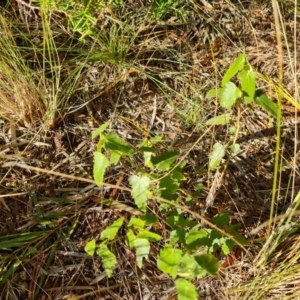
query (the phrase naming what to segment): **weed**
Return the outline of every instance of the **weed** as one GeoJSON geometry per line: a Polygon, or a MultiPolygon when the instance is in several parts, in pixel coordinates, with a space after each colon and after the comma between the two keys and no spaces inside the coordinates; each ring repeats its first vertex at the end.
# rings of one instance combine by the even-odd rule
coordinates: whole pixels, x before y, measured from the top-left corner
{"type": "MultiPolygon", "coordinates": [[[[117,264],[117,260],[114,254],[110,249],[121,226],[126,226],[126,243],[128,247],[135,250],[137,266],[142,269],[144,259],[149,257],[151,243],[161,241],[162,247],[157,258],[157,267],[162,271],[173,278],[180,299],[196,299],[198,294],[196,289],[190,281],[194,278],[201,278],[209,274],[216,275],[220,266],[219,260],[213,255],[219,248],[227,256],[236,243],[243,247],[247,242],[238,231],[240,224],[229,225],[229,214],[220,214],[215,216],[210,224],[212,228],[202,228],[194,218],[184,216],[184,212],[189,210],[181,207],[178,202],[178,194],[181,184],[186,179],[182,171],[185,161],[178,162],[178,152],[167,152],[160,154],[156,154],[155,142],[157,138],[143,141],[139,148],[135,150],[128,144],[112,133],[105,133],[108,123],[103,125],[93,133],[93,138],[100,137],[97,146],[97,150],[94,154],[94,178],[98,185],[102,185],[106,171],[110,166],[119,164],[123,159],[130,163],[135,155],[144,155],[144,171],[139,167],[133,166],[137,173],[129,177],[128,181],[132,189],[131,194],[142,215],[138,218],[134,216],[124,225],[124,218],[120,218],[107,227],[101,234],[99,242],[94,239],[87,243],[85,250],[90,256],[96,253],[101,256],[108,276],[112,276],[113,271],[117,264]],[[157,218],[148,212],[148,201],[158,201],[160,210],[171,228],[168,239],[146,229],[158,222],[157,218]]],[[[211,163],[211,168],[215,167],[215,163],[211,163]]],[[[194,200],[190,197],[188,201],[194,200]]]]}

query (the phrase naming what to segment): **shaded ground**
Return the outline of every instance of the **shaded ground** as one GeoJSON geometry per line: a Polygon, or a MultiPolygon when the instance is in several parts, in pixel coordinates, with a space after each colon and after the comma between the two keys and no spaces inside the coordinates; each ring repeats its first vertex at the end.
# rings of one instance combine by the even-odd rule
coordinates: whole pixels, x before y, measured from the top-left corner
{"type": "MultiPolygon", "coordinates": [[[[24,124],[13,126],[5,120],[1,120],[0,135],[1,181],[0,192],[3,197],[0,203],[0,236],[29,232],[42,232],[32,243],[10,253],[3,251],[2,256],[8,255],[12,258],[7,261],[7,270],[18,256],[18,268],[10,274],[2,290],[1,299],[9,294],[9,299],[32,299],[36,292],[39,299],[176,299],[176,292],[172,281],[157,270],[155,261],[160,245],[153,246],[142,270],[136,266],[134,253],[121,240],[114,245],[119,263],[113,278],[107,278],[100,259],[96,257],[90,258],[84,253],[84,247],[88,241],[99,236],[104,228],[121,215],[128,218],[136,208],[128,192],[92,185],[93,153],[97,144],[91,137],[92,131],[109,119],[110,129],[135,147],[147,136],[163,135],[160,149],[177,149],[183,154],[190,150],[185,171],[188,179],[184,187],[192,192],[196,184],[203,183],[204,189],[194,208],[200,212],[205,207],[208,195],[213,198],[213,204],[206,213],[207,219],[221,211],[229,211],[233,222],[241,222],[246,233],[268,218],[273,175],[273,162],[276,139],[275,122],[257,106],[252,109],[243,108],[239,142],[243,151],[232,159],[217,190],[212,190],[212,184],[217,178],[215,174],[207,175],[208,156],[214,141],[227,142],[229,129],[223,126],[204,136],[198,144],[193,143],[205,130],[204,122],[223,111],[215,101],[207,101],[204,96],[208,90],[215,87],[229,65],[239,53],[244,51],[251,64],[262,73],[276,80],[276,41],[271,9],[253,4],[248,7],[216,1],[211,9],[196,2],[185,22],[170,17],[158,23],[143,20],[126,56],[128,67],[120,71],[117,65],[109,62],[93,61],[95,56],[89,56],[90,61],[81,71],[76,85],[77,93],[72,95],[63,109],[57,112],[51,130],[44,130],[42,125],[29,128],[24,124]],[[99,199],[117,200],[124,205],[113,208],[102,205],[99,199]],[[43,173],[41,169],[66,174],[74,178],[43,173]],[[90,183],[75,179],[75,176],[91,180],[90,183]],[[39,169],[25,169],[25,165],[39,169]]],[[[282,152],[281,192],[276,204],[279,213],[284,212],[293,197],[293,190],[300,185],[299,172],[299,152],[293,148],[299,143],[295,137],[294,118],[291,105],[285,101],[282,152]]],[[[224,287],[225,269],[232,267],[224,264],[224,273],[220,279],[206,278],[197,284],[204,299],[235,299],[230,293],[230,280],[224,287]]],[[[124,186],[131,171],[129,166],[123,165],[110,170],[104,182],[124,186]]],[[[74,37],[67,39],[68,33],[58,30],[65,21],[59,13],[53,13],[54,29],[60,32],[55,37],[59,41],[65,40],[66,48],[81,44],[74,37]]],[[[61,52],[63,73],[62,82],[73,72],[77,64],[71,65],[71,50],[64,59],[61,52]]],[[[294,93],[288,61],[286,57],[284,82],[289,93],[294,93]]],[[[40,19],[30,21],[28,33],[39,36],[40,19]]],[[[161,215],[160,222],[153,230],[161,233],[169,229],[161,215]]],[[[287,17],[286,23],[287,34],[292,34],[292,20],[287,17]]],[[[251,267],[244,267],[245,282],[251,278],[251,267]]],[[[38,62],[27,58],[32,68],[37,68],[38,62]]],[[[100,22],[99,27],[102,31],[111,24],[100,22]]],[[[261,88],[268,93],[268,86],[261,80],[261,88]]],[[[142,8],[128,5],[128,11],[142,8]]],[[[150,209],[157,211],[155,202],[150,209]]],[[[83,45],[81,51],[88,49],[83,45]]]]}

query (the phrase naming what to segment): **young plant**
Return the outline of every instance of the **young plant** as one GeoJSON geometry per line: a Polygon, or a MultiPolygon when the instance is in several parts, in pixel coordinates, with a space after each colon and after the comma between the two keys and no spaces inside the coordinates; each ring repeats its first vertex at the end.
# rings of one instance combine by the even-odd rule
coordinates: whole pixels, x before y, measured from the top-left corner
{"type": "MultiPolygon", "coordinates": [[[[124,160],[131,165],[134,172],[128,179],[131,190],[131,195],[141,214],[134,216],[126,223],[124,218],[120,218],[105,229],[100,236],[100,241],[92,240],[86,246],[85,250],[90,255],[97,254],[101,256],[103,264],[108,276],[112,276],[114,268],[118,265],[116,257],[110,249],[112,243],[116,241],[118,231],[122,225],[126,233],[125,240],[127,246],[135,251],[137,265],[142,268],[144,259],[148,258],[152,243],[160,242],[161,248],[157,257],[157,267],[173,279],[178,293],[178,299],[187,300],[198,300],[198,294],[195,286],[191,281],[196,278],[201,278],[209,274],[217,276],[220,265],[219,261],[215,256],[216,251],[221,251],[224,255],[228,255],[236,243],[242,245],[246,243],[245,239],[238,233],[239,225],[229,225],[229,214],[219,214],[213,218],[212,228],[201,227],[194,216],[187,216],[183,208],[179,203],[180,186],[186,179],[183,173],[184,162],[178,163],[179,153],[174,151],[158,154],[155,145],[161,137],[145,139],[138,149],[134,149],[127,143],[111,132],[105,133],[108,124],[104,124],[93,133],[93,138],[100,137],[94,157],[94,179],[100,187],[103,183],[107,168],[124,160]],[[150,201],[158,201],[160,211],[171,230],[166,240],[159,234],[151,231],[152,225],[158,222],[157,217],[148,211],[148,202],[150,201]],[[134,156],[143,154],[145,166],[139,167],[134,164],[134,156]]],[[[192,200],[193,195],[185,200],[188,206],[188,200],[192,200]]],[[[108,201],[104,202],[109,205],[108,201]]]]}
{"type": "MultiPolygon", "coordinates": [[[[250,105],[254,103],[263,108],[275,118],[277,118],[277,114],[278,108],[275,103],[270,100],[266,95],[256,88],[256,74],[250,64],[248,63],[244,54],[240,54],[228,69],[223,77],[220,88],[210,90],[205,97],[209,99],[217,97],[220,99],[220,106],[229,111],[234,107],[237,107],[238,111],[238,118],[235,125],[230,128],[233,138],[225,145],[218,143],[214,144],[212,153],[211,154],[209,168],[212,170],[216,169],[219,165],[227,150],[229,148],[233,154],[238,153],[240,148],[238,144],[235,144],[239,130],[240,108],[241,104],[250,105]],[[235,75],[238,80],[239,86],[231,80],[235,75]]],[[[222,125],[229,124],[232,120],[230,112],[226,112],[207,121],[205,125],[222,125]]]]}

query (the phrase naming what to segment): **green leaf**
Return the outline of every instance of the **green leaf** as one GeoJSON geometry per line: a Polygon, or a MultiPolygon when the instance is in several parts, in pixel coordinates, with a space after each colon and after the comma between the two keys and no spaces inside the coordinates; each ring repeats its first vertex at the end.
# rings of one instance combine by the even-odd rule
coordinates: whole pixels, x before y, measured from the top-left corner
{"type": "Polygon", "coordinates": [[[179,152],[175,151],[173,152],[167,152],[155,157],[153,157],[151,158],[151,162],[159,169],[164,171],[168,171],[170,168],[172,163],[178,158],[179,152]]]}
{"type": "Polygon", "coordinates": [[[110,163],[106,156],[104,155],[100,152],[94,152],[94,160],[93,173],[94,179],[97,185],[100,186],[102,185],[105,172],[107,167],[110,166],[110,163]]]}
{"type": "Polygon", "coordinates": [[[120,153],[118,154],[124,154],[132,156],[134,153],[134,151],[130,145],[121,139],[117,137],[114,133],[111,132],[106,135],[105,145],[105,149],[115,151],[120,153]]]}
{"type": "Polygon", "coordinates": [[[215,144],[214,144],[212,152],[210,155],[209,167],[211,170],[215,170],[219,165],[221,161],[225,154],[225,148],[222,144],[218,143],[217,143],[215,144]]]}
{"type": "Polygon", "coordinates": [[[126,235],[126,243],[129,248],[133,248],[134,246],[134,241],[136,238],[136,237],[132,230],[130,229],[129,229],[126,235]]]}
{"type": "Polygon", "coordinates": [[[170,244],[174,245],[179,242],[181,242],[183,245],[185,242],[186,230],[183,228],[178,228],[176,229],[171,231],[169,236],[169,240],[170,244]]]}
{"type": "Polygon", "coordinates": [[[165,176],[164,178],[160,180],[159,185],[160,192],[160,196],[165,199],[173,201],[177,199],[178,197],[178,195],[176,193],[180,185],[177,180],[175,180],[169,175],[170,176],[165,176]]]}
{"type": "Polygon", "coordinates": [[[178,166],[179,167],[176,167],[170,175],[171,175],[173,179],[177,181],[179,184],[182,181],[186,179],[186,178],[183,173],[182,171],[182,167],[178,166]]]}
{"type": "Polygon", "coordinates": [[[123,224],[124,218],[122,217],[115,221],[109,226],[102,231],[101,235],[101,239],[104,240],[113,240],[115,237],[118,231],[123,224]]]}
{"type": "Polygon", "coordinates": [[[138,265],[141,269],[143,262],[143,258],[148,258],[148,257],[150,250],[150,244],[148,240],[146,239],[140,238],[136,238],[133,243],[136,250],[136,254],[137,262],[138,265]]]}
{"type": "Polygon", "coordinates": [[[97,254],[101,256],[104,267],[108,277],[111,277],[114,269],[115,268],[117,264],[117,260],[115,256],[108,248],[106,244],[102,243],[100,245],[96,250],[97,254]]]}
{"type": "Polygon", "coordinates": [[[138,208],[144,212],[146,211],[147,199],[148,199],[149,187],[151,182],[150,178],[144,175],[140,176],[134,175],[129,178],[129,182],[132,188],[132,192],[131,193],[138,208]]]}
{"type": "Polygon", "coordinates": [[[277,118],[278,110],[279,109],[278,106],[263,93],[261,91],[257,91],[255,95],[254,101],[255,103],[263,108],[275,118],[277,118]]]}
{"type": "Polygon", "coordinates": [[[190,282],[184,279],[180,278],[175,281],[175,283],[178,295],[178,300],[197,300],[198,298],[198,294],[195,286],[190,282]]]}
{"type": "Polygon", "coordinates": [[[144,162],[145,166],[151,169],[153,168],[153,163],[151,161],[152,155],[153,157],[153,152],[144,152],[143,154],[144,158],[144,162]]]}
{"type": "Polygon", "coordinates": [[[228,113],[226,114],[225,114],[218,116],[212,118],[208,120],[205,124],[208,125],[224,125],[229,123],[231,118],[230,119],[230,114],[228,113]]]}
{"type": "Polygon", "coordinates": [[[110,159],[110,163],[113,165],[117,165],[121,157],[121,155],[117,152],[113,151],[111,154],[110,159]]]}
{"type": "Polygon", "coordinates": [[[239,233],[238,231],[241,225],[242,224],[237,223],[237,224],[230,225],[226,225],[224,226],[224,230],[235,238],[236,241],[243,245],[247,245],[247,241],[244,236],[239,233]]]}
{"type": "Polygon", "coordinates": [[[200,255],[196,255],[195,258],[198,264],[210,274],[213,275],[217,275],[218,269],[219,271],[220,264],[217,258],[215,257],[211,254],[202,254],[200,255]]]}
{"type": "Polygon", "coordinates": [[[217,225],[218,227],[222,228],[229,223],[230,217],[228,213],[220,213],[216,215],[212,218],[213,223],[217,225]]]}
{"type": "Polygon", "coordinates": [[[161,248],[157,261],[157,265],[159,269],[165,273],[170,274],[174,280],[177,274],[177,270],[181,260],[182,255],[182,251],[179,249],[174,249],[172,245],[166,245],[162,250],[161,248]]]}
{"type": "Polygon", "coordinates": [[[236,100],[242,96],[242,93],[238,87],[232,82],[227,82],[224,86],[223,91],[221,95],[220,102],[221,107],[228,109],[232,109],[231,108],[236,102],[236,100]]]}
{"type": "Polygon", "coordinates": [[[155,214],[149,213],[147,213],[143,215],[139,218],[144,221],[145,221],[145,225],[148,226],[152,225],[153,224],[158,222],[158,220],[155,214]]]}
{"type": "Polygon", "coordinates": [[[236,154],[240,152],[241,150],[240,145],[238,144],[234,144],[230,146],[230,148],[233,154],[236,154]]]}
{"type": "Polygon", "coordinates": [[[95,239],[93,239],[87,243],[84,248],[85,251],[88,255],[93,256],[95,252],[96,247],[96,243],[95,239]]]}
{"type": "Polygon", "coordinates": [[[221,88],[217,89],[213,89],[209,90],[207,94],[206,93],[206,98],[208,99],[215,98],[221,96],[221,95],[223,91],[223,89],[221,88]]]}
{"type": "Polygon", "coordinates": [[[235,244],[231,239],[227,238],[225,238],[221,248],[223,253],[226,255],[230,254],[230,253],[232,250],[235,244]]]}
{"type": "Polygon", "coordinates": [[[241,82],[242,91],[246,94],[244,98],[246,103],[252,103],[254,99],[256,85],[256,81],[255,74],[252,70],[245,70],[241,72],[237,76],[241,82]]]}
{"type": "Polygon", "coordinates": [[[205,270],[201,267],[199,265],[194,258],[194,257],[187,253],[185,253],[181,260],[177,275],[191,280],[192,279],[195,277],[196,277],[199,279],[203,277],[208,274],[207,273],[206,270],[205,270]]]}
{"type": "Polygon", "coordinates": [[[244,68],[245,60],[245,55],[241,53],[240,53],[236,59],[231,65],[228,69],[223,77],[222,82],[222,87],[224,87],[226,83],[228,83],[233,76],[234,76],[240,71],[244,68]]]}
{"type": "Polygon", "coordinates": [[[28,232],[16,234],[11,234],[7,236],[7,235],[0,237],[0,250],[11,250],[14,248],[20,248],[25,245],[38,238],[48,233],[48,231],[38,231],[36,232],[28,232]]]}
{"type": "Polygon", "coordinates": [[[234,134],[236,132],[237,128],[234,126],[230,126],[229,128],[229,132],[230,134],[234,134]]]}
{"type": "Polygon", "coordinates": [[[159,235],[155,233],[151,232],[147,230],[141,229],[138,235],[137,234],[137,238],[146,239],[152,242],[158,241],[162,239],[163,238],[159,235]]]}
{"type": "Polygon", "coordinates": [[[189,250],[193,251],[197,249],[201,246],[206,246],[210,243],[208,235],[209,233],[209,229],[200,229],[199,231],[198,225],[197,225],[188,232],[186,236],[186,246],[189,250]]]}
{"type": "Polygon", "coordinates": [[[145,221],[140,218],[132,217],[130,220],[130,221],[127,226],[129,228],[139,229],[143,229],[145,226],[145,221]]]}
{"type": "Polygon", "coordinates": [[[94,139],[99,136],[101,136],[101,135],[109,125],[109,123],[105,123],[103,124],[98,128],[92,132],[92,139],[94,139]]]}

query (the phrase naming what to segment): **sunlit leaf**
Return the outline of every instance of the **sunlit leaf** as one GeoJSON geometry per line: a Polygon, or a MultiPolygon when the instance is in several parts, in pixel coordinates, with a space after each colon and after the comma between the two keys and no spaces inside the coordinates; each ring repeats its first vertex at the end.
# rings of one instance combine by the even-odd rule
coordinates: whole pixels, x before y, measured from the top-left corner
{"type": "Polygon", "coordinates": [[[140,218],[132,217],[130,220],[130,221],[127,226],[129,228],[139,229],[143,229],[145,226],[145,221],[140,218]]]}
{"type": "Polygon", "coordinates": [[[224,86],[223,91],[221,95],[220,102],[221,107],[228,109],[232,109],[231,108],[236,102],[236,100],[242,96],[242,94],[239,88],[232,82],[227,82],[224,86]]]}
{"type": "Polygon", "coordinates": [[[218,116],[212,118],[205,122],[207,123],[204,124],[209,125],[224,125],[230,122],[230,115],[231,114],[228,113],[218,116]]]}
{"type": "Polygon", "coordinates": [[[239,73],[238,76],[241,82],[242,91],[246,94],[244,98],[246,103],[252,103],[254,99],[256,84],[256,79],[255,74],[252,70],[248,69],[250,70],[245,70],[239,73]]]}
{"type": "Polygon", "coordinates": [[[213,147],[213,148],[212,152],[210,156],[209,167],[211,170],[215,170],[219,165],[221,161],[225,154],[225,148],[222,144],[218,143],[215,143],[213,147]]]}
{"type": "Polygon", "coordinates": [[[197,225],[196,227],[192,228],[186,235],[186,246],[188,249],[193,251],[197,249],[201,246],[204,246],[209,244],[209,239],[208,235],[209,233],[209,229],[199,229],[197,225]]]}
{"type": "Polygon", "coordinates": [[[162,239],[162,237],[161,236],[157,234],[144,229],[141,229],[138,235],[137,234],[137,238],[147,239],[148,240],[152,242],[158,241],[162,239]]]}
{"type": "Polygon", "coordinates": [[[84,248],[85,251],[88,255],[93,256],[95,252],[96,247],[96,243],[95,239],[93,239],[87,243],[84,248]]]}
{"type": "Polygon", "coordinates": [[[106,156],[101,153],[96,151],[95,153],[94,151],[94,160],[93,173],[94,179],[98,186],[101,186],[103,182],[104,175],[107,167],[110,166],[110,163],[106,156]]]}
{"type": "Polygon", "coordinates": [[[226,255],[230,254],[235,244],[232,240],[228,238],[224,238],[224,240],[221,247],[223,253],[226,255]]]}
{"type": "Polygon", "coordinates": [[[136,250],[136,257],[138,266],[141,268],[143,263],[143,258],[148,258],[148,257],[150,250],[150,244],[148,240],[146,239],[140,238],[136,238],[133,243],[134,243],[134,247],[136,250]]]}
{"type": "Polygon", "coordinates": [[[234,76],[240,71],[244,68],[245,60],[245,55],[241,53],[240,53],[236,59],[230,66],[223,77],[222,82],[222,87],[224,87],[226,83],[228,83],[233,76],[234,76]]]}
{"type": "Polygon", "coordinates": [[[196,261],[193,256],[188,253],[185,253],[181,260],[178,270],[178,276],[183,277],[187,279],[192,279],[195,277],[200,278],[204,277],[207,273],[207,271],[202,268],[196,261]]]}
{"type": "Polygon", "coordinates": [[[134,241],[136,238],[136,237],[132,230],[130,229],[129,229],[126,235],[126,243],[129,248],[133,248],[134,246],[134,241]]]}
{"type": "Polygon", "coordinates": [[[115,256],[108,248],[106,244],[102,243],[96,250],[97,254],[101,256],[104,267],[108,277],[111,277],[114,269],[115,268],[117,264],[117,260],[115,256]]]}
{"type": "Polygon", "coordinates": [[[230,146],[230,148],[233,154],[236,154],[240,152],[241,150],[240,145],[238,144],[234,144],[230,146]]]}
{"type": "Polygon", "coordinates": [[[146,211],[147,199],[148,199],[149,187],[151,182],[150,178],[144,175],[140,176],[134,175],[129,178],[129,182],[132,188],[132,192],[131,193],[138,208],[144,212],[146,211]]]}
{"type": "Polygon", "coordinates": [[[103,124],[98,128],[92,132],[92,137],[93,139],[99,136],[101,136],[101,132],[102,134],[109,125],[109,123],[105,123],[103,124]]]}
{"type": "Polygon", "coordinates": [[[124,218],[122,217],[115,221],[109,226],[104,229],[101,234],[101,239],[104,240],[104,239],[109,240],[113,240],[115,238],[118,231],[123,224],[124,218]]]}
{"type": "Polygon", "coordinates": [[[121,157],[120,153],[118,152],[113,151],[111,154],[110,159],[110,163],[113,165],[117,165],[121,157]]]}
{"type": "Polygon", "coordinates": [[[217,89],[212,89],[207,92],[206,97],[208,99],[219,97],[222,93],[223,89],[221,88],[217,89]]]}
{"type": "Polygon", "coordinates": [[[182,254],[182,250],[178,249],[174,249],[172,245],[166,245],[162,250],[161,248],[157,261],[157,265],[159,269],[165,273],[169,274],[174,278],[176,277],[179,264],[181,260],[182,254]]]}
{"type": "Polygon", "coordinates": [[[175,283],[178,295],[178,300],[197,300],[198,298],[198,294],[195,286],[189,281],[185,279],[180,278],[175,281],[175,283]]]}

